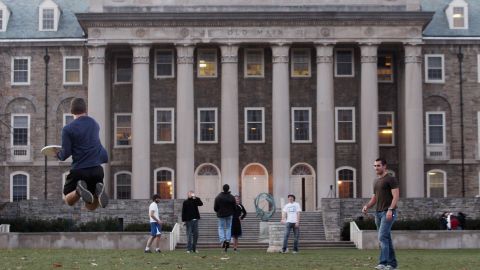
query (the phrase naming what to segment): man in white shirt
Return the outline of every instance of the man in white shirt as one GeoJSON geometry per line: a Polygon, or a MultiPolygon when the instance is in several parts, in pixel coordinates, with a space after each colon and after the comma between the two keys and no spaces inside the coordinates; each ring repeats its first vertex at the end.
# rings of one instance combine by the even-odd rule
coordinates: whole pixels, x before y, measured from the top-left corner
{"type": "Polygon", "coordinates": [[[161,226],[162,222],[159,217],[159,213],[158,204],[160,201],[160,197],[157,193],[152,196],[152,202],[149,207],[149,212],[150,224],[151,232],[150,230],[151,235],[147,242],[147,244],[144,252],[147,253],[151,253],[153,252],[149,249],[154,240],[156,240],[156,247],[155,251],[156,253],[160,253],[161,252],[159,247],[161,234],[161,226]]]}
{"type": "Polygon", "coordinates": [[[295,196],[289,193],[288,198],[289,203],[284,206],[282,212],[282,218],[281,223],[285,225],[285,231],[283,245],[282,249],[282,253],[287,253],[288,239],[290,234],[290,230],[293,229],[294,235],[294,241],[293,254],[298,252],[299,228],[300,216],[301,208],[299,204],[295,200],[295,196]]]}

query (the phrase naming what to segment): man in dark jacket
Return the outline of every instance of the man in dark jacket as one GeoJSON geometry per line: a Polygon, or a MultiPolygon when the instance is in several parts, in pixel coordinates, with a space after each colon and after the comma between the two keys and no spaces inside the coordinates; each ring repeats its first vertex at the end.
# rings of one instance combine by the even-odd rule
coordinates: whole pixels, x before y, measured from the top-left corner
{"type": "Polygon", "coordinates": [[[196,197],[193,191],[188,191],[188,198],[183,202],[182,211],[182,221],[185,222],[187,231],[187,253],[193,252],[198,253],[196,248],[198,237],[198,221],[200,217],[198,206],[203,206],[203,203],[200,198],[196,197]]]}
{"type": "Polygon", "coordinates": [[[230,193],[228,184],[223,185],[223,192],[219,193],[215,199],[214,206],[214,210],[217,214],[218,220],[218,230],[220,242],[222,243],[222,248],[224,248],[225,252],[228,250],[231,238],[231,229],[232,219],[235,209],[236,204],[234,196],[230,193]]]}

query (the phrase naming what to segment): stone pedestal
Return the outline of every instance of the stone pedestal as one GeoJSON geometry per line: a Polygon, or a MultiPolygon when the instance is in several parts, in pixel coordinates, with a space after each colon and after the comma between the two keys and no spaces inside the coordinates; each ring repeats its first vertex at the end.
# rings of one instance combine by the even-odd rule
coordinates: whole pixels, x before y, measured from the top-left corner
{"type": "Polygon", "coordinates": [[[279,222],[269,222],[269,246],[267,250],[267,252],[272,253],[277,253],[281,251],[282,249],[285,226],[279,222]]]}
{"type": "Polygon", "coordinates": [[[259,234],[258,239],[259,237],[259,242],[266,243],[270,242],[269,241],[269,223],[271,222],[266,222],[263,221],[259,222],[259,234]]]}

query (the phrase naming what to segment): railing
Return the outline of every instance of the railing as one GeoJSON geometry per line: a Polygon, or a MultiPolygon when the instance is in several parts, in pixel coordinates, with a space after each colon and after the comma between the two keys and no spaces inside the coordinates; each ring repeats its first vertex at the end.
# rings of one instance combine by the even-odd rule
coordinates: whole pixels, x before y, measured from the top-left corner
{"type": "Polygon", "coordinates": [[[431,144],[426,146],[426,158],[432,160],[449,160],[450,158],[450,146],[448,145],[435,145],[431,144]]]}
{"type": "Polygon", "coordinates": [[[31,161],[31,146],[29,145],[25,145],[27,146],[12,146],[10,149],[10,161],[16,162],[19,161],[31,161]]]}
{"type": "Polygon", "coordinates": [[[172,230],[170,240],[170,250],[175,250],[176,246],[179,241],[180,235],[180,226],[182,226],[178,223],[175,223],[175,224],[172,230]]]}

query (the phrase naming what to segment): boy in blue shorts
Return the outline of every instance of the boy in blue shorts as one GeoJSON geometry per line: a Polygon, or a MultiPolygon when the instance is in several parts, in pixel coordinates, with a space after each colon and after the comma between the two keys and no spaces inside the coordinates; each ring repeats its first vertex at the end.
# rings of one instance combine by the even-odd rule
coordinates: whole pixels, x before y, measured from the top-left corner
{"type": "Polygon", "coordinates": [[[152,253],[151,249],[150,251],[150,246],[151,246],[154,240],[156,240],[156,247],[155,251],[156,253],[160,253],[161,252],[159,246],[160,245],[161,229],[162,222],[159,217],[159,213],[158,204],[160,201],[160,197],[157,193],[152,196],[152,202],[149,207],[150,228],[150,232],[151,236],[149,238],[144,252],[147,253],[152,253]]]}

